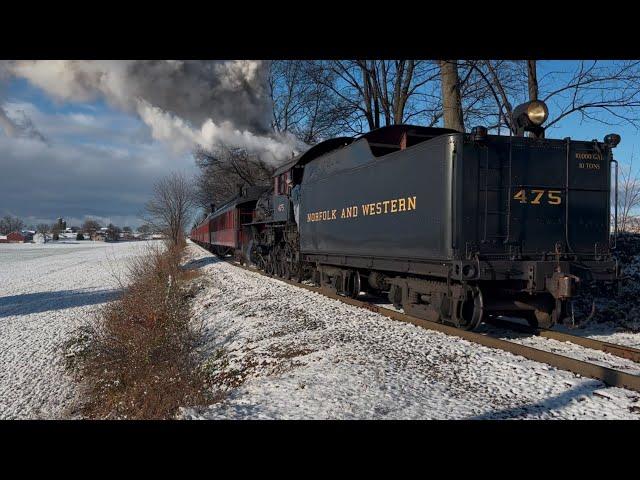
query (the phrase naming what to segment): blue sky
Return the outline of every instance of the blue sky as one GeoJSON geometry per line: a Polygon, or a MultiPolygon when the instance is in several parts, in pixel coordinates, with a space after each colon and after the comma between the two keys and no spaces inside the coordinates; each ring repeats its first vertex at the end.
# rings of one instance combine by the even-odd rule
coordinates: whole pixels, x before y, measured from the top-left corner
{"type": "MultiPolygon", "coordinates": [[[[155,180],[171,171],[182,171],[190,175],[197,172],[189,151],[177,151],[165,142],[154,139],[148,125],[140,119],[136,113],[125,108],[115,108],[99,97],[76,101],[57,99],[24,79],[14,77],[6,81],[0,95],[0,103],[6,112],[19,119],[21,110],[30,118],[36,129],[48,140],[48,145],[28,138],[10,138],[0,130],[0,215],[9,214],[20,216],[29,224],[52,221],[59,216],[65,217],[70,224],[81,224],[86,217],[96,218],[103,223],[111,222],[135,227],[141,223],[139,217],[155,180]]],[[[592,121],[581,122],[580,115],[572,115],[547,132],[547,137],[554,138],[570,137],[581,140],[602,139],[606,134],[614,132],[622,135],[622,141],[616,151],[616,158],[624,163],[628,161],[638,141],[638,133],[632,125],[609,126],[592,121]]],[[[548,71],[573,66],[573,62],[540,62],[539,79],[548,71]]],[[[552,82],[545,87],[554,88],[552,82]]],[[[555,113],[550,104],[551,116],[555,113]]]]}

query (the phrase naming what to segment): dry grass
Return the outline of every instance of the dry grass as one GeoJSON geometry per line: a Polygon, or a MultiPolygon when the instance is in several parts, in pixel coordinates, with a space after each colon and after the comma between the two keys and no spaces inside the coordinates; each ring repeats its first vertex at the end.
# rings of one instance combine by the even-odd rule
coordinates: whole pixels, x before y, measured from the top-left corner
{"type": "Polygon", "coordinates": [[[197,348],[200,337],[199,332],[190,319],[189,299],[192,295],[187,282],[198,274],[193,271],[179,268],[185,247],[170,247],[155,246],[150,248],[145,254],[134,259],[128,269],[128,283],[120,299],[103,307],[90,329],[84,331],[86,347],[74,368],[87,393],[80,410],[84,418],[164,419],[173,417],[180,406],[195,406],[207,403],[208,397],[206,379],[198,367],[197,348]]]}

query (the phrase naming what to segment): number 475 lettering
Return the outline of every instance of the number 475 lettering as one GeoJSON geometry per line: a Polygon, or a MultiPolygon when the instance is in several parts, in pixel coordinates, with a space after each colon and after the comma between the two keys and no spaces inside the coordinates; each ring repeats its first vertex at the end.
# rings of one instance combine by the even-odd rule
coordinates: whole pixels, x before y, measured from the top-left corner
{"type": "Polygon", "coordinates": [[[545,199],[547,204],[556,205],[561,204],[560,190],[543,190],[533,189],[529,191],[529,198],[526,189],[521,189],[513,196],[513,200],[517,200],[521,203],[528,203],[532,205],[539,205],[545,199]]]}

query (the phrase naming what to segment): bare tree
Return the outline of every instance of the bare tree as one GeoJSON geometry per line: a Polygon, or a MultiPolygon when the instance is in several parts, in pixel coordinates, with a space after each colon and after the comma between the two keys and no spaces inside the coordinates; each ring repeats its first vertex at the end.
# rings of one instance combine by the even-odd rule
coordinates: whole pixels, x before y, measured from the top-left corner
{"type": "Polygon", "coordinates": [[[316,81],[317,73],[317,62],[305,60],[277,60],[270,63],[269,90],[273,106],[272,127],[277,132],[290,132],[307,145],[312,145],[328,138],[334,137],[340,133],[340,121],[343,116],[340,103],[335,101],[331,91],[324,83],[316,81]]]}
{"type": "Polygon", "coordinates": [[[444,123],[445,128],[450,128],[462,132],[464,131],[462,106],[460,92],[460,82],[458,74],[457,62],[454,60],[440,60],[441,87],[444,123]]]}
{"type": "Polygon", "coordinates": [[[144,235],[151,234],[153,231],[153,227],[146,223],[141,225],[137,228],[137,232],[144,235]]]}
{"type": "Polygon", "coordinates": [[[579,115],[582,120],[590,120],[609,125],[617,123],[628,123],[639,129],[640,125],[640,117],[638,108],[640,104],[640,61],[618,61],[605,63],[597,61],[580,61],[574,71],[563,71],[551,72],[546,76],[548,81],[555,80],[554,84],[559,86],[545,93],[542,100],[554,106],[557,113],[547,123],[547,127],[552,126],[570,115],[579,115]]]}
{"type": "Polygon", "coordinates": [[[36,231],[40,233],[45,234],[49,233],[51,230],[50,224],[42,223],[36,226],[36,231]]]}
{"type": "Polygon", "coordinates": [[[640,172],[633,168],[634,153],[633,152],[629,163],[621,168],[620,174],[621,180],[618,187],[618,199],[619,221],[619,227],[621,231],[627,231],[630,227],[634,226],[634,221],[635,217],[634,212],[640,205],[640,172]]]}
{"type": "Polygon", "coordinates": [[[513,103],[517,103],[523,92],[522,71],[523,65],[521,61],[501,60],[468,60],[460,62],[462,74],[460,79],[462,101],[464,116],[467,123],[478,122],[490,129],[497,129],[499,134],[502,127],[506,127],[508,131],[515,132],[515,126],[512,119],[513,103]],[[495,122],[491,120],[495,117],[495,122]]]}
{"type": "Polygon", "coordinates": [[[337,123],[346,134],[358,134],[384,126],[408,122],[434,125],[440,117],[439,96],[437,92],[439,69],[436,62],[417,60],[333,60],[315,62],[312,76],[315,81],[323,85],[331,94],[330,98],[333,103],[334,112],[339,112],[341,116],[337,123]]]}
{"type": "Polygon", "coordinates": [[[83,225],[82,230],[90,235],[91,235],[101,228],[101,227],[100,223],[93,219],[88,218],[84,221],[83,225]]]}
{"type": "Polygon", "coordinates": [[[238,192],[238,185],[245,185],[252,186],[269,184],[274,167],[264,161],[258,155],[250,154],[246,149],[230,148],[220,144],[216,149],[208,150],[198,148],[194,153],[196,164],[200,169],[200,173],[195,180],[195,196],[194,201],[197,206],[208,210],[212,203],[218,205],[232,197],[238,192]]]}
{"type": "Polygon", "coordinates": [[[52,235],[53,240],[58,240],[59,238],[59,234],[61,233],[62,229],[59,223],[58,222],[54,222],[50,227],[50,231],[52,235]]]}
{"type": "Polygon", "coordinates": [[[111,223],[107,226],[107,238],[114,241],[117,241],[121,232],[120,228],[111,223]]]}
{"type": "Polygon", "coordinates": [[[21,219],[17,217],[13,217],[10,215],[5,215],[0,221],[0,234],[5,235],[15,231],[21,231],[24,227],[24,223],[21,219]]]}
{"type": "Polygon", "coordinates": [[[157,230],[167,235],[173,245],[181,245],[184,241],[185,231],[190,221],[194,204],[191,189],[191,183],[184,174],[174,172],[154,184],[152,199],[148,201],[145,207],[144,221],[151,225],[157,230]]]}
{"type": "MultiPolygon", "coordinates": [[[[542,100],[550,106],[550,117],[546,123],[547,128],[554,126],[569,116],[579,115],[582,120],[596,121],[604,124],[627,123],[640,128],[640,117],[638,110],[640,103],[640,61],[616,61],[610,62],[580,61],[574,69],[564,69],[549,72],[542,77],[538,77],[538,61],[478,60],[464,63],[477,72],[483,80],[494,101],[494,115],[497,115],[498,123],[488,127],[498,129],[503,126],[515,133],[515,127],[512,117],[512,105],[527,100],[542,100]]],[[[463,91],[463,101],[478,100],[477,92],[473,92],[469,98],[463,91]]],[[[481,104],[486,104],[487,95],[481,104]]]]}
{"type": "Polygon", "coordinates": [[[552,127],[570,116],[580,116],[582,120],[592,120],[607,124],[626,122],[640,128],[640,61],[590,61],[572,62],[569,67],[540,74],[540,62],[536,60],[478,60],[449,61],[409,60],[340,60],[318,61],[277,61],[273,63],[270,84],[274,107],[273,124],[275,130],[292,133],[310,145],[332,136],[360,134],[379,127],[401,123],[414,123],[430,126],[441,122],[459,129],[477,122],[491,129],[515,131],[512,115],[513,106],[527,100],[543,100],[550,106],[550,115],[546,127],[552,127]],[[456,118],[442,119],[445,112],[456,118]],[[443,106],[445,97],[452,105],[443,106]]]}

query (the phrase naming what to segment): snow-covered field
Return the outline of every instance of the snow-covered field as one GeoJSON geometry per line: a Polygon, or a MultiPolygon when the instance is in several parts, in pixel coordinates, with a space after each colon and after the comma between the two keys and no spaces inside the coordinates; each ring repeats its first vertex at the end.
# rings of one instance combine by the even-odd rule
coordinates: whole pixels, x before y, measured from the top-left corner
{"type": "MultiPolygon", "coordinates": [[[[201,267],[204,274],[196,280],[201,287],[193,303],[197,319],[204,321],[206,368],[214,379],[221,401],[207,407],[181,411],[184,418],[609,418],[640,419],[640,393],[615,388],[506,353],[392,320],[221,262],[193,244],[189,248],[192,264],[201,267]]],[[[66,418],[77,392],[72,379],[65,373],[62,346],[75,329],[89,320],[92,311],[115,296],[118,286],[116,275],[123,275],[127,260],[143,251],[146,243],[68,242],[44,244],[0,244],[0,418],[66,418]]],[[[637,367],[596,353],[597,360],[637,373],[637,367]]],[[[569,344],[549,344],[563,354],[577,354],[569,344]]],[[[629,333],[631,342],[637,342],[637,334],[629,333]]],[[[520,341],[530,343],[540,340],[525,338],[520,341]]]]}
{"type": "Polygon", "coordinates": [[[61,347],[74,329],[87,321],[95,308],[115,297],[118,286],[116,275],[122,275],[127,260],[142,251],[146,242],[126,242],[118,243],[61,241],[44,244],[0,244],[0,419],[17,418],[56,418],[65,417],[75,393],[73,380],[65,374],[63,353],[61,347]]]}
{"type": "Polygon", "coordinates": [[[388,319],[380,315],[335,301],[314,293],[218,261],[201,248],[191,245],[192,264],[202,268],[204,275],[197,280],[201,288],[195,299],[194,311],[205,327],[207,367],[223,396],[220,401],[205,408],[183,409],[184,418],[269,418],[408,419],[413,418],[438,419],[493,418],[640,419],[640,393],[616,388],[507,353],[388,319]]]}

